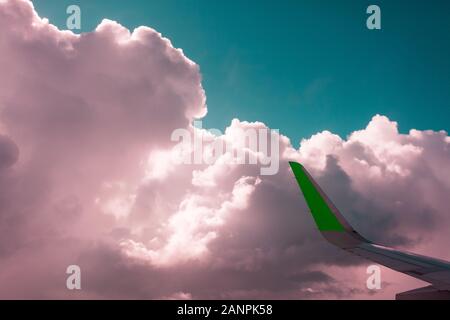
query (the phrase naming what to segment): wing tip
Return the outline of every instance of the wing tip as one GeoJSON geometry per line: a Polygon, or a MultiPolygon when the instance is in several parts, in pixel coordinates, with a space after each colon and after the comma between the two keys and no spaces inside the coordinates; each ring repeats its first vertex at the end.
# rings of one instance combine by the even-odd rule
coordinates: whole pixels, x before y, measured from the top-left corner
{"type": "Polygon", "coordinates": [[[369,242],[355,231],[331,201],[302,164],[295,161],[289,161],[289,163],[302,193],[319,230],[325,237],[329,241],[341,247],[353,246],[357,243],[365,242],[369,242]]]}
{"type": "Polygon", "coordinates": [[[304,167],[301,163],[294,161],[289,161],[289,166],[290,164],[291,169],[298,168],[302,169],[303,171],[304,167]]]}

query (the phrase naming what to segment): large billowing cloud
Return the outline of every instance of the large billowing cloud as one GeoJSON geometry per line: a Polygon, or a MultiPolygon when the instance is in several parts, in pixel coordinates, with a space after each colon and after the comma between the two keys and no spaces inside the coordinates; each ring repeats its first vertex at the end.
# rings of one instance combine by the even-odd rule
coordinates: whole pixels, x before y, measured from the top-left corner
{"type": "Polygon", "coordinates": [[[365,129],[353,133],[345,139],[326,131],[303,140],[300,146],[293,146],[288,138],[274,131],[269,133],[278,144],[279,172],[274,175],[261,175],[261,164],[240,164],[232,155],[263,157],[254,146],[247,145],[241,130],[268,130],[264,124],[233,120],[224,134],[214,135],[193,125],[193,120],[206,114],[205,98],[198,66],[152,29],[141,27],[132,32],[114,22],[105,20],[93,32],[79,35],[60,30],[37,16],[29,2],[22,0],[2,0],[0,4],[0,26],[4,31],[0,40],[0,235],[0,298],[331,298],[392,297],[392,293],[418,284],[385,269],[383,290],[370,293],[365,286],[367,262],[348,255],[323,241],[315,228],[288,167],[289,159],[304,163],[355,227],[368,237],[383,243],[446,258],[450,257],[442,243],[448,243],[448,217],[446,201],[450,190],[450,139],[445,132],[411,130],[408,134],[399,134],[396,123],[383,116],[375,116],[365,129]],[[170,138],[176,129],[230,146],[221,156],[202,164],[184,164],[175,160],[180,148],[170,138]],[[78,264],[82,271],[82,291],[68,291],[65,285],[67,265],[78,264]]]}

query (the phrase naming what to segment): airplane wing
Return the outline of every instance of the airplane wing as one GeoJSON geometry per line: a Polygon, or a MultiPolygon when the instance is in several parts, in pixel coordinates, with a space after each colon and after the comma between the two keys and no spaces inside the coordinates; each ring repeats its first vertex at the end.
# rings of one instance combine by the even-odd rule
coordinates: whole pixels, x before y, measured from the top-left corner
{"type": "Polygon", "coordinates": [[[398,299],[450,299],[450,263],[446,261],[390,248],[376,244],[366,239],[355,230],[351,226],[303,166],[296,162],[290,162],[291,167],[315,222],[319,230],[326,240],[339,247],[353,254],[360,256],[397,271],[398,271],[432,284],[426,287],[399,294],[395,297],[398,299]]]}

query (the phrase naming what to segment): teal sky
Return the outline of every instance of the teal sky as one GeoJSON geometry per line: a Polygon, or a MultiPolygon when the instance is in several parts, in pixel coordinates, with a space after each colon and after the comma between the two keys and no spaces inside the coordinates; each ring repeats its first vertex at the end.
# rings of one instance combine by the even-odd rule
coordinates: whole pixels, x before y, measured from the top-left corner
{"type": "Polygon", "coordinates": [[[208,111],[203,126],[224,129],[235,116],[241,120],[262,121],[291,138],[294,145],[302,138],[326,129],[344,136],[354,130],[363,128],[374,114],[380,113],[398,121],[402,132],[406,132],[411,128],[449,131],[450,105],[450,1],[398,0],[381,1],[295,0],[266,1],[262,0],[134,0],[126,1],[95,0],[33,0],[40,17],[46,17],[61,29],[65,29],[67,5],[78,4],[82,11],[82,32],[92,31],[103,18],[115,20],[131,29],[141,25],[150,26],[169,38],[176,47],[182,48],[186,55],[200,65],[207,97],[208,111]],[[380,5],[382,14],[382,30],[371,31],[366,28],[366,7],[371,4],[380,5]]]}

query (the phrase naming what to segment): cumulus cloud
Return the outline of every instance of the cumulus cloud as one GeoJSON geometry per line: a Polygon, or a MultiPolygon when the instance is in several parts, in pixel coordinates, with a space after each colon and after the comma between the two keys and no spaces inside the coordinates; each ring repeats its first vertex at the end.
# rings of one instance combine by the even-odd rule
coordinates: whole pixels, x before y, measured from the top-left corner
{"type": "Polygon", "coordinates": [[[449,138],[446,132],[412,130],[405,134],[399,133],[397,123],[379,114],[372,118],[367,127],[344,138],[327,131],[318,133],[294,146],[288,138],[260,123],[233,120],[223,135],[213,135],[193,125],[193,120],[206,115],[205,95],[202,88],[199,67],[152,28],[140,27],[131,32],[116,22],[105,20],[92,32],[79,35],[60,30],[38,17],[30,2],[23,0],[0,1],[0,27],[6,31],[0,39],[0,243],[0,298],[142,298],[165,299],[230,298],[332,298],[389,297],[405,284],[397,274],[386,271],[382,292],[372,293],[365,288],[365,262],[329,245],[318,234],[289,169],[288,160],[296,160],[305,164],[352,224],[367,237],[385,244],[422,251],[445,259],[450,257],[441,244],[449,241],[445,227],[449,222],[446,200],[450,190],[449,138]],[[181,149],[169,138],[175,129],[183,129],[197,137],[227,142],[231,147],[208,163],[186,164],[177,162],[174,154],[195,152],[192,148],[181,149]],[[263,157],[239,132],[252,128],[267,129],[272,139],[278,141],[279,172],[274,175],[261,175],[261,162],[246,165],[232,159],[237,151],[243,156],[263,157]],[[77,263],[82,269],[82,291],[74,292],[65,289],[66,266],[77,263]]]}

